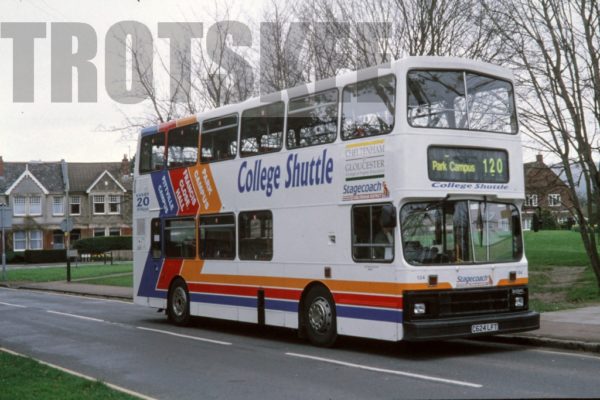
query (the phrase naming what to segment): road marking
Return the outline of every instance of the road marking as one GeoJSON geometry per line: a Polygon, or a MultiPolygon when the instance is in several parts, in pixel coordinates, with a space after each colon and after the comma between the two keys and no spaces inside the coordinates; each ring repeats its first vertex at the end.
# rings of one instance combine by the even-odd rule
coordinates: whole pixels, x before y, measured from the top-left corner
{"type": "Polygon", "coordinates": [[[331,359],[313,356],[294,353],[284,353],[289,356],[308,359],[354,368],[375,372],[379,372],[430,381],[474,388],[481,388],[483,385],[462,381],[448,379],[402,371],[378,368],[331,359]]]}
{"type": "Polygon", "coordinates": [[[193,336],[181,334],[173,332],[145,327],[137,326],[136,328],[141,330],[148,331],[165,334],[188,339],[216,344],[224,345],[228,346],[233,344],[228,342],[210,339],[193,336]]]}
{"type": "Polygon", "coordinates": [[[101,322],[106,323],[107,321],[100,319],[84,316],[73,314],[61,312],[50,310],[46,310],[47,313],[55,314],[58,315],[67,316],[80,319],[98,322],[101,322]]]}
{"type": "Polygon", "coordinates": [[[126,394],[145,400],[155,400],[155,398],[148,396],[142,394],[125,388],[114,384],[109,383],[75,371],[50,363],[36,359],[14,351],[4,348],[0,347],[0,351],[16,356],[26,358],[32,359],[41,364],[61,371],[80,378],[94,382],[99,382],[113,389],[126,394]]]}
{"type": "Polygon", "coordinates": [[[28,308],[25,306],[11,303],[1,302],[0,301],[0,305],[11,306],[11,307],[24,308],[28,308]]]}

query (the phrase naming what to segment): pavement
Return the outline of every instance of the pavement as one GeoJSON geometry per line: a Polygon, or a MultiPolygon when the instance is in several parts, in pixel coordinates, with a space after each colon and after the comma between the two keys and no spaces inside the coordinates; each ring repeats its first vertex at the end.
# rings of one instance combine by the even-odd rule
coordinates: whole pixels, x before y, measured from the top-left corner
{"type": "MultiPolygon", "coordinates": [[[[515,334],[494,336],[484,338],[482,340],[575,350],[600,353],[600,305],[554,312],[546,312],[541,314],[540,329],[533,331],[515,334]]],[[[45,291],[78,295],[98,297],[129,301],[133,298],[132,288],[87,284],[83,282],[63,282],[25,283],[21,284],[17,283],[0,283],[0,286],[8,286],[14,288],[45,291]]]]}

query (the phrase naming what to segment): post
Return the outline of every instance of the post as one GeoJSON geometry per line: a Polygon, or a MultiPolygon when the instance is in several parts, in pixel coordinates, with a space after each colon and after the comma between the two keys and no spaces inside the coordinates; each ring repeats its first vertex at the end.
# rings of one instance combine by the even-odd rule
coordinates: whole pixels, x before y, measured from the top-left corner
{"type": "Polygon", "coordinates": [[[5,241],[5,230],[4,225],[3,223],[1,231],[2,249],[2,280],[6,282],[6,262],[5,241]]]}
{"type": "Polygon", "coordinates": [[[64,230],[66,234],[65,237],[66,241],[65,245],[66,249],[66,254],[67,262],[66,266],[67,272],[67,282],[71,282],[71,269],[69,253],[70,247],[70,233],[71,229],[70,222],[70,211],[69,192],[70,188],[68,174],[68,164],[63,160],[61,160],[61,168],[63,177],[63,181],[65,192],[65,229],[64,230]]]}
{"type": "Polygon", "coordinates": [[[2,252],[1,260],[2,262],[2,280],[5,281],[6,279],[6,241],[5,239],[6,229],[12,229],[12,208],[8,207],[4,204],[0,204],[0,220],[2,252]]]}

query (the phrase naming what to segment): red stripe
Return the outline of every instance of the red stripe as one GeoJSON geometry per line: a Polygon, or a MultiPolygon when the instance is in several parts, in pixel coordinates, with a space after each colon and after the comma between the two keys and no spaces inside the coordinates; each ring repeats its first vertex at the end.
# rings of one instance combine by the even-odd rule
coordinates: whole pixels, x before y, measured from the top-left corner
{"type": "MultiPolygon", "coordinates": [[[[399,309],[403,309],[403,302],[401,297],[380,296],[372,295],[341,293],[334,293],[334,299],[337,304],[361,306],[380,307],[384,308],[399,309]]],[[[259,287],[253,286],[237,286],[197,283],[189,283],[188,287],[191,292],[254,297],[258,296],[259,287]]],[[[265,288],[265,298],[274,299],[300,301],[301,291],[275,288],[265,288]]]]}
{"type": "Polygon", "coordinates": [[[402,298],[400,297],[379,296],[359,294],[339,293],[334,293],[334,299],[337,304],[365,306],[402,309],[403,305],[402,298]]]}
{"type": "Polygon", "coordinates": [[[165,132],[176,127],[176,121],[169,121],[159,125],[159,129],[158,127],[159,132],[165,132]]]}
{"type": "MultiPolygon", "coordinates": [[[[256,297],[258,294],[259,287],[247,286],[240,286],[218,285],[198,283],[189,283],[188,288],[190,292],[201,293],[207,293],[256,297]]],[[[265,298],[294,300],[299,301],[301,292],[297,290],[275,289],[265,288],[265,298]]]]}
{"type": "Polygon", "coordinates": [[[160,276],[157,285],[157,289],[161,289],[164,290],[168,289],[170,283],[174,277],[180,273],[181,268],[183,261],[182,259],[166,259],[160,273],[160,276]]]}

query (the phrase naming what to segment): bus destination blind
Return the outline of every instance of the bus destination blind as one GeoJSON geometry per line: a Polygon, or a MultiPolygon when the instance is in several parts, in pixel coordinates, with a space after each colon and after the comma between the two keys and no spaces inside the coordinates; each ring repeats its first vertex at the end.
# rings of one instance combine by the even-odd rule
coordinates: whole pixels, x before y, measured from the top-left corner
{"type": "Polygon", "coordinates": [[[508,166],[508,157],[507,152],[502,150],[431,146],[428,149],[428,169],[429,179],[433,181],[469,182],[484,183],[507,183],[509,179],[508,166]]]}

